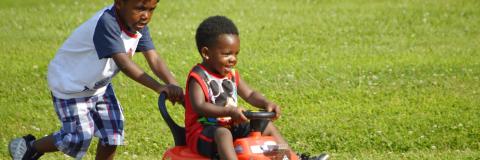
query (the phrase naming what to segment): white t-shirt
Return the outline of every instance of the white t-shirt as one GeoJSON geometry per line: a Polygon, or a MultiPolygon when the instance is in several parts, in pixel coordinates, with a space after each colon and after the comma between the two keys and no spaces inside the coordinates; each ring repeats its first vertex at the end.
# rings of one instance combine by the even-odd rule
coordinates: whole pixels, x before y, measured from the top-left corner
{"type": "Polygon", "coordinates": [[[112,78],[119,70],[111,56],[117,53],[127,53],[130,57],[134,55],[136,51],[146,51],[154,48],[147,26],[141,30],[134,34],[127,31],[118,23],[116,14],[113,6],[109,6],[96,13],[95,15],[80,26],[74,31],[57,52],[54,58],[49,64],[47,77],[49,87],[55,97],[65,99],[87,97],[104,93],[108,84],[110,83],[112,78]]]}

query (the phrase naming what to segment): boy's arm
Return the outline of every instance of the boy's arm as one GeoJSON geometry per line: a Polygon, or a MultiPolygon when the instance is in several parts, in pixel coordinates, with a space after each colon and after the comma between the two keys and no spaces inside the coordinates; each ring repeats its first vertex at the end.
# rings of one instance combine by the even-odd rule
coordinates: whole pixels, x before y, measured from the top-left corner
{"type": "Polygon", "coordinates": [[[205,96],[200,85],[194,80],[190,80],[188,83],[189,95],[191,104],[194,111],[199,114],[203,116],[210,117],[231,117],[233,121],[237,122],[238,123],[245,122],[248,120],[242,113],[243,109],[239,107],[220,107],[206,101],[205,100],[205,96]]]}
{"type": "Polygon", "coordinates": [[[245,101],[254,106],[260,108],[262,108],[270,112],[272,112],[272,111],[276,113],[276,117],[274,119],[280,118],[279,117],[281,113],[280,107],[278,106],[274,103],[269,101],[260,93],[250,88],[241,78],[239,78],[238,87],[238,93],[245,101]]]}
{"type": "MultiPolygon", "coordinates": [[[[175,95],[175,92],[171,92],[174,91],[175,86],[173,85],[162,85],[150,76],[145,72],[128,57],[127,54],[123,53],[116,53],[118,54],[113,54],[112,57],[116,64],[122,72],[132,79],[149,88],[153,90],[158,93],[165,92],[167,92],[167,95],[170,97],[175,95]]],[[[183,97],[183,92],[182,95],[183,97]]]]}
{"type": "Polygon", "coordinates": [[[172,102],[176,102],[175,101],[183,103],[184,99],[183,88],[179,87],[177,82],[173,76],[165,63],[160,57],[156,51],[155,49],[149,49],[151,50],[143,51],[143,54],[154,74],[158,77],[164,82],[170,86],[172,86],[171,93],[172,97],[169,96],[169,100],[172,102]]]}
{"type": "Polygon", "coordinates": [[[152,49],[151,50],[145,51],[143,53],[150,67],[156,76],[157,76],[163,81],[168,84],[171,84],[178,85],[175,79],[171,73],[170,72],[167,66],[163,60],[160,57],[156,51],[157,50],[152,49]]]}

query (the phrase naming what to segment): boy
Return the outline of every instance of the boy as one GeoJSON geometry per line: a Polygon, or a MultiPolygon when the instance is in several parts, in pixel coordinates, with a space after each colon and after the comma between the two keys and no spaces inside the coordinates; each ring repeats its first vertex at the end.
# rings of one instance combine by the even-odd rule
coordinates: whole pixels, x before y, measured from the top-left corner
{"type": "MultiPolygon", "coordinates": [[[[185,118],[187,145],[192,151],[211,158],[218,156],[222,159],[232,160],[237,159],[233,144],[234,139],[245,137],[249,134],[249,123],[246,123],[247,119],[243,114],[244,109],[237,105],[237,94],[247,102],[252,105],[276,113],[276,118],[280,117],[280,108],[274,103],[268,100],[258,92],[253,90],[243,81],[238,73],[234,68],[237,63],[237,56],[240,50],[240,42],[238,30],[231,20],[222,16],[214,16],[208,18],[201,23],[197,29],[196,34],[196,40],[197,48],[202,58],[202,63],[193,67],[189,74],[187,81],[185,100],[186,107],[185,118]]],[[[288,148],[290,157],[299,159],[295,154],[288,146],[286,142],[272,123],[269,123],[262,134],[274,137],[279,144],[288,148]]]]}
{"type": "Polygon", "coordinates": [[[105,8],[97,13],[73,32],[56,54],[54,59],[50,62],[48,70],[48,82],[54,104],[55,110],[62,124],[61,130],[38,140],[31,135],[12,140],[9,145],[10,156],[14,159],[37,159],[46,152],[61,151],[68,155],[79,159],[83,157],[89,146],[93,136],[99,137],[96,156],[97,159],[113,159],[117,145],[122,145],[124,137],[123,123],[124,119],[121,107],[114,93],[111,79],[120,71],[139,83],[159,93],[166,92],[171,102],[183,102],[183,92],[163,61],[157,54],[149,33],[148,24],[159,0],[115,0],[113,5],[105,8]],[[131,59],[136,51],[141,51],[153,72],[166,84],[162,85],[136,65],[131,59]]]}

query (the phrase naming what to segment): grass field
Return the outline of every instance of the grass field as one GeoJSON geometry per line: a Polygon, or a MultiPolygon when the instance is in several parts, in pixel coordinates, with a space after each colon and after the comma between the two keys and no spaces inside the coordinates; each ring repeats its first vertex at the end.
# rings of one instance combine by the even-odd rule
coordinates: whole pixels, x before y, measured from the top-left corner
{"type": "MultiPolygon", "coordinates": [[[[346,0],[342,1],[324,0],[272,0],[268,1],[240,0],[233,1],[223,0],[205,1],[193,0],[169,1],[161,0],[150,25],[152,36],[159,52],[166,61],[181,85],[185,86],[185,77],[192,66],[201,61],[195,49],[194,33],[198,24],[206,17],[219,14],[229,16],[240,28],[241,44],[238,67],[243,78],[251,86],[282,106],[283,116],[275,123],[296,151],[314,153],[329,152],[334,159],[480,159],[480,0],[346,0]]],[[[0,159],[8,159],[7,147],[9,139],[31,133],[38,137],[54,132],[60,128],[46,83],[47,65],[63,42],[76,27],[112,1],[94,0],[73,1],[69,0],[1,0],[0,5],[0,74],[0,159]]],[[[118,149],[117,159],[160,159],[165,149],[173,145],[173,140],[157,109],[156,102],[158,95],[120,73],[114,80],[117,94],[124,108],[126,119],[126,145],[118,149]]],[[[66,159],[62,153],[47,154],[44,159],[66,159]]],[[[133,58],[138,64],[147,69],[143,56],[138,55],[133,58]]],[[[183,113],[180,109],[173,112],[175,120],[183,122],[183,113]]],[[[85,159],[92,159],[95,154],[95,141],[85,159]]]]}

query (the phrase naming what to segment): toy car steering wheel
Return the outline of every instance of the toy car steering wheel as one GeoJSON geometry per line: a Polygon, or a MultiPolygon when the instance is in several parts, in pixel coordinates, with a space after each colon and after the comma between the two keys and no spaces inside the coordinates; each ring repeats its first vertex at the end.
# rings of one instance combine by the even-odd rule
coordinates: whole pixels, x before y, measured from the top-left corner
{"type": "Polygon", "coordinates": [[[244,112],[243,113],[247,118],[252,120],[253,119],[270,119],[274,118],[276,113],[275,112],[259,111],[254,111],[248,110],[244,112]]]}

